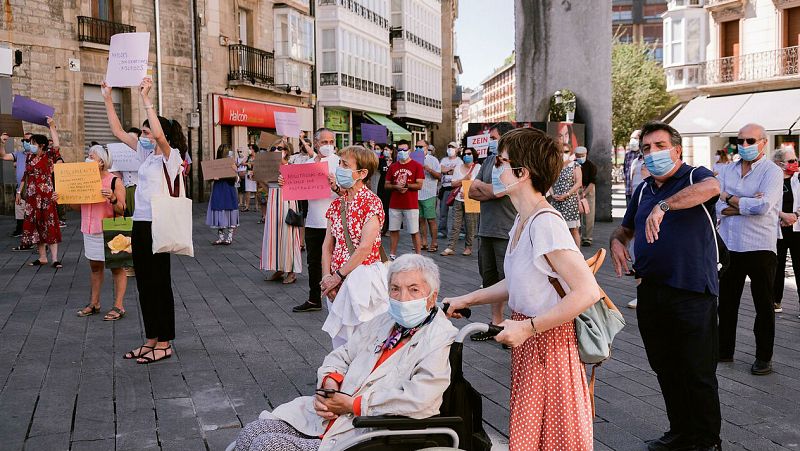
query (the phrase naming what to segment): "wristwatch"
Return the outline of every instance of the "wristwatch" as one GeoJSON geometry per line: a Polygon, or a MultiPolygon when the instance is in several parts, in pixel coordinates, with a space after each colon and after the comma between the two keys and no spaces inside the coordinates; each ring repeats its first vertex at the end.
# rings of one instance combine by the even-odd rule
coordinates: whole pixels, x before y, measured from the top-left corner
{"type": "Polygon", "coordinates": [[[666,212],[670,210],[670,206],[669,205],[666,201],[662,200],[658,202],[658,204],[659,208],[664,212],[666,212]]]}
{"type": "Polygon", "coordinates": [[[339,269],[338,268],[335,272],[335,273],[340,279],[340,280],[344,281],[346,277],[346,276],[341,273],[339,269]]]}

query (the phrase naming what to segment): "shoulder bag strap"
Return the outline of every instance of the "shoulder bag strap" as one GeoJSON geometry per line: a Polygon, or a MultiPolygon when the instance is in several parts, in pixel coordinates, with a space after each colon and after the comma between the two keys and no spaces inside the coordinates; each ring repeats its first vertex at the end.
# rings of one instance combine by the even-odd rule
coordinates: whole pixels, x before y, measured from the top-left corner
{"type": "Polygon", "coordinates": [[[174,186],[175,187],[171,186],[171,182],[166,165],[166,163],[162,161],[162,166],[166,181],[166,186],[169,193],[171,197],[176,197],[176,198],[180,196],[180,182],[181,174],[177,174],[174,181],[174,186]]]}
{"type": "MultiPolygon", "coordinates": [[[[716,242],[717,236],[717,230],[708,210],[705,205],[701,203],[700,205],[706,215],[709,222],[711,226],[712,234],[714,236],[715,242],[716,261],[718,270],[722,268],[721,261],[720,263],[719,246],[716,242]]],[[[693,175],[695,168],[693,168],[690,173],[690,185],[693,185],[693,175]]]]}
{"type": "MultiPolygon", "coordinates": [[[[554,277],[548,275],[548,280],[555,290],[560,298],[566,297],[566,293],[563,287],[558,279],[554,277]]],[[[541,214],[548,213],[553,214],[563,219],[563,217],[557,212],[551,209],[542,209],[533,216],[531,220],[531,225],[536,218],[541,214]]],[[[556,271],[553,266],[546,254],[543,254],[543,256],[547,262],[553,272],[556,273],[556,271]]],[[[531,232],[529,227],[529,237],[531,232]]],[[[531,244],[533,244],[531,236],[531,244]]]]}

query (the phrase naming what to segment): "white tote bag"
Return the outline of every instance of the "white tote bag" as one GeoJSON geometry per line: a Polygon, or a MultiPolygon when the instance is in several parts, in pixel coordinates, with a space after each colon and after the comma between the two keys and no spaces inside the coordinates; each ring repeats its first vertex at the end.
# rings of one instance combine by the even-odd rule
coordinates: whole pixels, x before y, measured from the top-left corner
{"type": "Polygon", "coordinates": [[[152,253],[171,253],[193,257],[192,224],[192,200],[185,196],[185,188],[180,172],[175,176],[174,186],[170,186],[169,176],[165,163],[163,169],[165,177],[165,182],[162,189],[162,193],[154,195],[151,199],[152,219],[152,253]]]}

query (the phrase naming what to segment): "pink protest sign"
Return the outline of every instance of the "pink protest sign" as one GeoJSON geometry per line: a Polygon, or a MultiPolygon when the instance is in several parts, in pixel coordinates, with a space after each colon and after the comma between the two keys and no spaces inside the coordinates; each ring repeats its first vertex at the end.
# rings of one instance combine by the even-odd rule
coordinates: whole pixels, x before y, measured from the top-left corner
{"type": "Polygon", "coordinates": [[[308,164],[280,165],[280,172],[284,180],[282,196],[283,194],[283,200],[310,200],[326,198],[331,194],[330,185],[328,181],[328,163],[324,162],[308,164]]]}

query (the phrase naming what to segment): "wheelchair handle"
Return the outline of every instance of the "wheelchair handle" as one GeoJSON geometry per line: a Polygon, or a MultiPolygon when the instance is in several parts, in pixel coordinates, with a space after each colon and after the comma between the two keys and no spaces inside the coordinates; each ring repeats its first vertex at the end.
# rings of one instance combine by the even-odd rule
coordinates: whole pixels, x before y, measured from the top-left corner
{"type": "Polygon", "coordinates": [[[488,327],[488,331],[493,334],[496,335],[503,331],[504,328],[503,327],[491,324],[489,324],[488,327]]]}
{"type": "MultiPolygon", "coordinates": [[[[460,309],[453,312],[461,315],[466,318],[470,318],[471,316],[471,310],[468,308],[463,308],[465,309],[460,309]]],[[[442,306],[442,312],[446,314],[451,304],[447,303],[443,303],[442,306]]]]}

